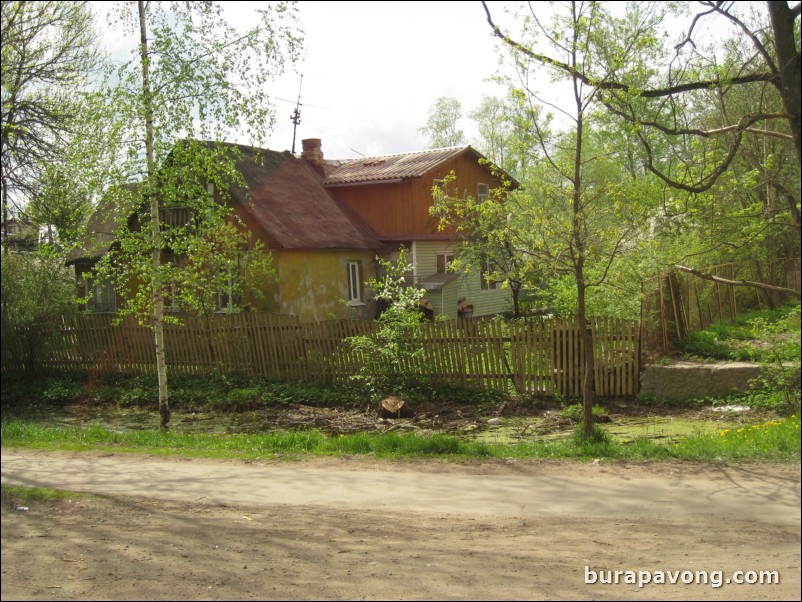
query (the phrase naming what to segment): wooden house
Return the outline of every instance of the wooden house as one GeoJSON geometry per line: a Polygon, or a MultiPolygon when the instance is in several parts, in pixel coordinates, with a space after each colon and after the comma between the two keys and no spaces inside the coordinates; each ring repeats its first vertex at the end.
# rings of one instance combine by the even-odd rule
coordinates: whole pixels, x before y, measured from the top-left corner
{"type": "MultiPolygon", "coordinates": [[[[450,317],[500,314],[510,308],[510,291],[487,281],[478,270],[464,275],[448,269],[463,242],[451,233],[438,231],[436,220],[428,213],[433,201],[432,186],[443,186],[449,173],[456,173],[453,189],[481,196],[500,184],[479,153],[469,146],[347,161],[326,161],[323,156],[320,139],[304,140],[301,155],[237,145],[225,145],[231,148],[245,185],[231,186],[226,197],[232,208],[231,220],[250,231],[271,253],[278,280],[261,295],[272,301],[267,307],[245,298],[243,304],[294,315],[306,322],[346,316],[369,320],[378,314],[366,281],[377,275],[377,255],[394,261],[401,246],[408,248],[412,266],[411,281],[427,291],[425,303],[435,314],[450,317]]],[[[114,311],[119,303],[115,290],[82,277],[114,245],[116,229],[127,219],[113,204],[104,203],[90,219],[91,240],[70,255],[69,262],[75,265],[82,293],[93,297],[89,307],[94,311],[114,311]]],[[[221,293],[221,311],[227,296],[221,293]]]]}
{"type": "MultiPolygon", "coordinates": [[[[437,220],[429,214],[434,201],[433,188],[448,186],[447,194],[457,195],[470,194],[480,199],[502,183],[481,154],[469,145],[348,161],[326,170],[323,186],[367,223],[385,246],[385,253],[392,258],[392,251],[402,246],[407,247],[411,258],[414,284],[427,290],[426,301],[435,314],[450,317],[495,315],[511,308],[511,292],[498,283],[488,282],[480,269],[461,274],[450,271],[449,266],[465,242],[450,231],[438,231],[437,220]],[[453,172],[457,178],[447,185],[447,177],[453,172]]],[[[319,140],[305,140],[304,155],[313,164],[324,165],[319,140]]]]}

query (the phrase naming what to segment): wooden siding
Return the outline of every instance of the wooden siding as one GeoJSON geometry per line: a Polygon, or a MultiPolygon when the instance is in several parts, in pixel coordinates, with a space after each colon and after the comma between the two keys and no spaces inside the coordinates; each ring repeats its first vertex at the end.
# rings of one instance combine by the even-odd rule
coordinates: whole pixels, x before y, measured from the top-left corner
{"type": "MultiPolygon", "coordinates": [[[[500,314],[510,310],[512,306],[512,295],[510,290],[499,287],[495,290],[481,290],[481,275],[476,269],[467,274],[463,274],[455,281],[458,285],[454,300],[455,306],[457,300],[465,298],[466,302],[474,305],[473,317],[479,317],[500,314]]],[[[441,252],[458,252],[459,244],[455,242],[445,242],[415,241],[415,275],[418,279],[427,277],[436,272],[436,255],[441,252]]],[[[451,312],[447,311],[442,312],[450,317],[455,317],[456,307],[451,312]]]]}
{"type": "Polygon", "coordinates": [[[447,233],[440,233],[437,229],[437,221],[430,216],[429,209],[432,204],[432,187],[435,179],[444,179],[453,170],[457,177],[456,182],[452,183],[448,192],[452,195],[476,194],[477,184],[481,182],[486,183],[492,188],[500,185],[498,179],[493,177],[487,168],[480,165],[468,154],[447,162],[423,176],[407,182],[334,187],[329,189],[331,193],[340,199],[355,211],[382,237],[410,237],[442,235],[447,238],[447,233]]]}

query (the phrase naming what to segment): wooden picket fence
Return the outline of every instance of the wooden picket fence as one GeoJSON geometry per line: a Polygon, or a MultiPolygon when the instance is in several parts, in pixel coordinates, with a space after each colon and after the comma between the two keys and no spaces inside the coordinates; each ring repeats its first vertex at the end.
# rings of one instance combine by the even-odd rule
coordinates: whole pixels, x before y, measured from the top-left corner
{"type": "MultiPolygon", "coordinates": [[[[218,374],[235,373],[293,381],[335,383],[359,374],[364,358],[346,342],[350,336],[370,336],[377,328],[374,323],[352,320],[338,320],[302,325],[296,317],[255,312],[213,316],[209,318],[182,317],[182,325],[165,325],[166,352],[170,374],[218,374]]],[[[556,320],[506,323],[500,320],[453,321],[426,323],[422,330],[423,351],[406,368],[435,383],[508,391],[511,385],[520,393],[544,397],[581,395],[584,367],[583,350],[576,322],[556,320]]],[[[151,374],[155,372],[155,355],[152,332],[130,319],[115,325],[110,315],[82,315],[64,320],[57,334],[32,345],[27,333],[3,333],[2,370],[30,370],[47,373],[81,370],[92,373],[151,374]]],[[[640,351],[638,323],[611,319],[594,319],[588,323],[594,347],[596,392],[605,397],[637,395],[640,351]]]]}
{"type": "MultiPolygon", "coordinates": [[[[794,297],[786,293],[750,287],[742,287],[702,279],[678,270],[672,270],[642,281],[641,310],[641,334],[643,359],[651,364],[662,357],[673,355],[680,350],[682,341],[695,331],[699,331],[714,323],[735,323],[745,311],[775,307],[794,297]]],[[[769,265],[762,265],[756,261],[725,264],[707,267],[701,271],[730,280],[746,280],[781,286],[798,291],[802,290],[802,272],[800,268],[800,257],[783,259],[776,259],[769,265]]]]}

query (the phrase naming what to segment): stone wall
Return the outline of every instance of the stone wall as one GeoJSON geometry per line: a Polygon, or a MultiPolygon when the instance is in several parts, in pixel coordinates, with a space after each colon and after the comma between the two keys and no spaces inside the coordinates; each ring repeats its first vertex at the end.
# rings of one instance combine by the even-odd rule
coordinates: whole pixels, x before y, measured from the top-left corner
{"type": "Polygon", "coordinates": [[[737,392],[743,392],[749,389],[749,381],[759,376],[761,368],[758,364],[744,362],[722,363],[710,363],[677,362],[669,365],[651,365],[642,372],[640,382],[640,397],[652,397],[663,400],[680,400],[710,396],[721,397],[737,392]]]}

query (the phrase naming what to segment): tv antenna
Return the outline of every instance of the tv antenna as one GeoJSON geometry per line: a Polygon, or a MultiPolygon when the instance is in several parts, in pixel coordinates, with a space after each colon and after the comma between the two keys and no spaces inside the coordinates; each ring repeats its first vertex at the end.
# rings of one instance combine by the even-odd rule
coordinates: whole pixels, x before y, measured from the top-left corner
{"type": "Polygon", "coordinates": [[[293,129],[292,154],[295,154],[295,146],[297,126],[301,123],[300,109],[301,103],[300,104],[301,89],[303,80],[303,76],[301,73],[301,80],[299,85],[299,89],[298,96],[295,109],[291,115],[291,120],[294,125],[293,129]]]}

